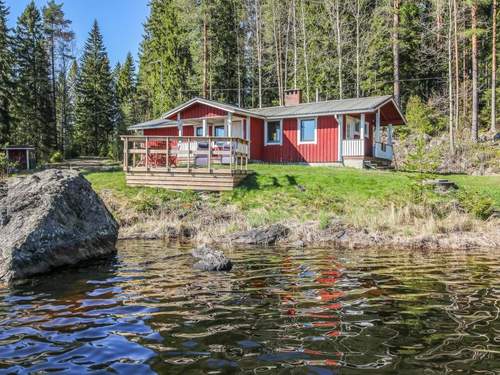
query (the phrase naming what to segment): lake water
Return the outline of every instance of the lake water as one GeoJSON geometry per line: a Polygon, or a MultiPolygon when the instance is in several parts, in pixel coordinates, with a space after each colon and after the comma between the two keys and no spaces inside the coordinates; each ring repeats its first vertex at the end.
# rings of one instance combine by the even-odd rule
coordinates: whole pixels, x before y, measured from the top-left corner
{"type": "Polygon", "coordinates": [[[235,265],[231,273],[207,273],[193,270],[189,249],[170,247],[162,242],[127,242],[118,243],[118,253],[115,259],[34,279],[27,285],[10,288],[0,286],[0,373],[63,372],[78,374],[92,371],[96,373],[163,374],[241,373],[256,374],[443,374],[463,373],[498,374],[500,366],[500,251],[439,252],[311,249],[268,249],[234,250],[228,253],[235,265]]]}

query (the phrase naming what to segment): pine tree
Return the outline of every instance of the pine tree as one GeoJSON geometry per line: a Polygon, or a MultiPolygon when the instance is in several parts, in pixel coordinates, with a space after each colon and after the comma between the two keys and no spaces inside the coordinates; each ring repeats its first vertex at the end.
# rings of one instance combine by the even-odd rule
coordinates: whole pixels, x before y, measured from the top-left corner
{"type": "Polygon", "coordinates": [[[13,114],[15,118],[14,142],[31,144],[37,147],[37,151],[42,157],[46,157],[55,149],[56,137],[54,130],[53,110],[50,99],[51,95],[49,76],[49,62],[46,50],[46,45],[41,14],[32,0],[18,19],[14,37],[14,81],[15,87],[13,105],[13,114]]]}
{"type": "MultiPolygon", "coordinates": [[[[124,122],[126,127],[135,123],[138,122],[138,117],[136,111],[137,106],[136,103],[137,87],[135,65],[131,53],[128,53],[125,61],[118,71],[116,82],[116,93],[118,105],[119,105],[124,117],[124,122]]],[[[125,132],[126,128],[121,130],[125,132]]]]}
{"type": "Polygon", "coordinates": [[[140,82],[143,90],[149,91],[153,115],[158,116],[168,108],[179,103],[190,95],[183,95],[183,90],[188,88],[189,78],[192,72],[192,60],[188,40],[188,32],[180,21],[182,11],[174,0],[152,0],[150,4],[151,12],[145,25],[145,36],[141,45],[140,64],[140,82]]]}
{"type": "Polygon", "coordinates": [[[67,90],[67,96],[65,101],[66,109],[61,108],[61,113],[64,113],[65,121],[63,134],[64,138],[64,151],[65,157],[71,157],[76,155],[77,151],[75,147],[74,137],[75,119],[75,113],[77,94],[77,82],[79,73],[77,60],[73,60],[66,77],[65,78],[65,82],[67,90]]]}
{"type": "Polygon", "coordinates": [[[211,0],[208,9],[208,26],[209,54],[210,58],[209,71],[211,91],[214,99],[234,104],[238,102],[238,93],[237,89],[239,85],[238,72],[238,56],[239,50],[238,41],[238,37],[241,33],[240,26],[238,22],[239,2],[232,0],[211,0]],[[235,90],[226,90],[227,88],[235,90]]]}
{"type": "Polygon", "coordinates": [[[4,1],[0,0],[0,145],[7,143],[10,137],[11,117],[9,107],[11,99],[12,87],[11,83],[12,77],[12,65],[11,42],[9,32],[7,25],[7,17],[9,13],[8,9],[5,5],[4,1]]]}
{"type": "Polygon", "coordinates": [[[71,21],[66,19],[62,8],[63,4],[57,4],[54,0],[50,0],[43,9],[43,15],[44,25],[47,41],[47,46],[50,62],[51,97],[53,110],[54,110],[53,117],[58,120],[54,123],[56,127],[55,132],[58,133],[57,144],[60,151],[64,150],[63,137],[65,122],[64,123],[65,116],[58,113],[58,100],[65,102],[67,98],[59,98],[59,95],[65,95],[67,90],[65,83],[65,79],[69,65],[67,60],[73,58],[70,54],[69,45],[74,38],[74,34],[70,29],[71,21]],[[58,92],[58,87],[62,90],[58,92]]]}
{"type": "Polygon", "coordinates": [[[113,136],[116,114],[114,99],[112,75],[108,57],[98,25],[95,21],[87,39],[80,65],[80,70],[76,90],[77,95],[75,113],[75,141],[80,154],[89,155],[99,155],[106,156],[109,151],[110,142],[113,136]]]}

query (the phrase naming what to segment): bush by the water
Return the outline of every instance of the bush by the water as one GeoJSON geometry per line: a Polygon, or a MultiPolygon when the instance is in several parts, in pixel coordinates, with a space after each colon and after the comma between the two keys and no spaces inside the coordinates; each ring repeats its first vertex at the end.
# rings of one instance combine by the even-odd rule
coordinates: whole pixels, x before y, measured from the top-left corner
{"type": "Polygon", "coordinates": [[[467,212],[471,214],[480,219],[485,220],[489,218],[493,213],[495,209],[494,206],[494,201],[489,197],[485,195],[478,192],[474,192],[469,190],[463,190],[458,193],[458,198],[461,205],[467,212]]]}

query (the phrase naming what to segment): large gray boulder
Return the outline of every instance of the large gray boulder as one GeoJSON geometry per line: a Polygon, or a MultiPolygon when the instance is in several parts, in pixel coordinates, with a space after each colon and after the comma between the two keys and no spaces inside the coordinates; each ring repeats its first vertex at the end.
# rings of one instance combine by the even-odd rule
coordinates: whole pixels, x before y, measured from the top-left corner
{"type": "Polygon", "coordinates": [[[9,281],[49,271],[56,267],[75,264],[82,261],[113,254],[118,233],[118,225],[88,181],[76,172],[68,170],[64,171],[51,169],[25,177],[12,178],[4,182],[0,182],[0,280],[9,281]]]}

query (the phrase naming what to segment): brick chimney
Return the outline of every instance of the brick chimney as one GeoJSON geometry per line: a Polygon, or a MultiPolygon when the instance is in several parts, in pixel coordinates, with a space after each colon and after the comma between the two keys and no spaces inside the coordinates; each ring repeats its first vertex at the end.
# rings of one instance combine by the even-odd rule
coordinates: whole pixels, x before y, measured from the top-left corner
{"type": "Polygon", "coordinates": [[[284,105],[287,106],[291,106],[301,104],[302,100],[302,90],[300,89],[290,89],[285,91],[284,96],[284,105]]]}

